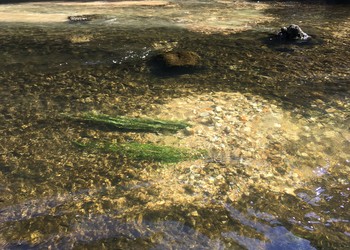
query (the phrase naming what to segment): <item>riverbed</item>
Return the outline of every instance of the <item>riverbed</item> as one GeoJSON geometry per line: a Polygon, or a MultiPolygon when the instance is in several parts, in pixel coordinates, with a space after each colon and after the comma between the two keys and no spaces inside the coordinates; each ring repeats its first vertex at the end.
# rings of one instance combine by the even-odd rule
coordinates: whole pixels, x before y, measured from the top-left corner
{"type": "Polygon", "coordinates": [[[231,1],[174,1],[39,2],[0,5],[0,184],[0,248],[5,249],[323,249],[347,249],[350,243],[350,183],[350,39],[349,35],[350,5],[331,5],[323,3],[231,1]],[[182,148],[204,152],[200,158],[177,163],[167,163],[136,159],[122,153],[84,149],[76,145],[82,141],[104,142],[122,144],[135,142],[182,148]],[[117,130],[69,119],[88,112],[131,117],[183,121],[191,125],[175,134],[117,130]],[[157,67],[151,62],[155,56],[170,51],[192,51],[201,58],[199,66],[180,69],[157,67]],[[281,27],[297,23],[312,39],[306,42],[285,42],[273,39],[281,27]],[[68,16],[88,17],[84,22],[69,21],[68,16]]]}

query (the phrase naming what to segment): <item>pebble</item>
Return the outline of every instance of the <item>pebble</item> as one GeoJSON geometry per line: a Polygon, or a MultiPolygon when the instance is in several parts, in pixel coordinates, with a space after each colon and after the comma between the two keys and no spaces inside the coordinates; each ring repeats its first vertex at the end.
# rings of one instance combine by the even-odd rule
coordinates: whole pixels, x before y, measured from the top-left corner
{"type": "Polygon", "coordinates": [[[203,118],[205,119],[201,119],[200,122],[201,123],[204,125],[211,125],[213,123],[212,119],[208,118],[203,118]]]}
{"type": "Polygon", "coordinates": [[[213,125],[216,125],[214,126],[219,128],[222,127],[222,124],[218,122],[217,122],[213,125]]]}
{"type": "Polygon", "coordinates": [[[274,127],[277,128],[281,128],[281,124],[277,123],[274,123],[274,127]]]}
{"type": "Polygon", "coordinates": [[[244,157],[248,158],[252,157],[252,153],[249,151],[244,150],[241,152],[244,157]]]}
{"type": "Polygon", "coordinates": [[[303,127],[305,131],[310,131],[310,127],[306,126],[303,127]]]}
{"type": "Polygon", "coordinates": [[[194,211],[189,214],[194,217],[198,217],[199,215],[197,211],[194,211]]]}
{"type": "Polygon", "coordinates": [[[184,130],[184,134],[188,136],[193,135],[195,134],[195,130],[192,128],[186,127],[184,130]]]}
{"type": "Polygon", "coordinates": [[[295,179],[299,178],[299,175],[297,173],[293,173],[292,175],[294,179],[295,177],[295,179]]]}
{"type": "Polygon", "coordinates": [[[337,133],[335,131],[331,131],[329,130],[324,132],[324,136],[327,138],[336,138],[337,137],[337,133]]]}
{"type": "Polygon", "coordinates": [[[201,117],[207,117],[211,114],[208,112],[203,112],[198,115],[201,117]]]}
{"type": "Polygon", "coordinates": [[[228,126],[225,126],[224,130],[223,131],[227,134],[229,134],[231,130],[232,129],[228,126]]]}
{"type": "Polygon", "coordinates": [[[210,142],[217,142],[219,139],[219,137],[215,135],[211,138],[210,137],[210,142]]]}
{"type": "Polygon", "coordinates": [[[215,179],[214,177],[209,177],[209,179],[208,179],[210,183],[214,183],[215,179]]]}
{"type": "Polygon", "coordinates": [[[246,133],[251,133],[251,127],[244,127],[243,131],[246,133]]]}
{"type": "Polygon", "coordinates": [[[325,110],[327,111],[325,112],[330,113],[334,113],[338,111],[334,108],[329,108],[325,110]]]}
{"type": "Polygon", "coordinates": [[[222,112],[223,110],[220,106],[216,106],[215,109],[216,112],[222,112]]]}

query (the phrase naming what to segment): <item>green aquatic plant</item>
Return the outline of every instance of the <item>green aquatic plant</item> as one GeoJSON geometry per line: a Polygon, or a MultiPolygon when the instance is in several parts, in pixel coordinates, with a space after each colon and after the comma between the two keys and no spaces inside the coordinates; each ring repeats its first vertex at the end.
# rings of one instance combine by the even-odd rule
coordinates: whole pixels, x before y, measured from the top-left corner
{"type": "Polygon", "coordinates": [[[115,116],[113,117],[108,115],[95,113],[86,113],[79,116],[73,118],[84,121],[89,122],[96,123],[94,124],[104,125],[120,130],[132,131],[149,132],[157,133],[158,132],[169,132],[174,133],[191,125],[187,123],[182,121],[177,121],[161,120],[145,118],[137,118],[122,116],[115,116]]]}
{"type": "Polygon", "coordinates": [[[196,159],[203,157],[207,153],[203,150],[191,150],[184,148],[178,148],[169,146],[161,145],[157,145],[149,143],[144,144],[135,142],[118,144],[114,143],[104,142],[90,142],[86,143],[74,142],[78,147],[85,148],[96,150],[100,150],[106,152],[113,152],[124,155],[132,159],[141,160],[151,161],[165,163],[176,163],[187,160],[196,159]]]}

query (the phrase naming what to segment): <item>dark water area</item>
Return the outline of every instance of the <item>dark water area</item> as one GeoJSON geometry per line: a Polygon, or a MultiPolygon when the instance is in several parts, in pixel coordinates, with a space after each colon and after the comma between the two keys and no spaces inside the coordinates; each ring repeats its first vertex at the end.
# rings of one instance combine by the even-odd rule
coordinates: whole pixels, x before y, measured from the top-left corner
{"type": "MultiPolygon", "coordinates": [[[[125,10],[125,17],[109,13],[89,22],[0,22],[0,248],[5,249],[282,249],[347,249],[350,244],[350,150],[350,8],[343,6],[294,2],[272,3],[268,0],[268,6],[262,14],[273,18],[269,21],[258,23],[249,29],[232,32],[202,32],[169,23],[166,17],[152,14],[155,8],[175,8],[140,6],[125,10]],[[179,121],[174,109],[197,108],[192,103],[170,109],[174,100],[184,101],[196,98],[201,101],[222,99],[222,93],[234,94],[238,98],[244,95],[245,101],[228,99],[221,108],[236,106],[239,114],[250,116],[266,112],[259,110],[262,103],[273,110],[271,130],[270,116],[256,125],[258,132],[249,130],[246,134],[225,133],[224,138],[231,139],[242,153],[227,164],[210,159],[182,164],[165,165],[157,162],[135,160],[125,155],[106,152],[85,151],[75,146],[73,142],[88,139],[126,143],[131,141],[148,142],[153,138],[141,133],[129,133],[108,131],[67,119],[67,114],[72,115],[94,111],[111,115],[148,116],[174,112],[174,119],[179,121]],[[198,67],[175,71],[154,66],[150,62],[155,55],[174,49],[180,51],[194,51],[202,58],[198,67]],[[282,27],[294,23],[300,25],[313,39],[306,43],[273,41],[269,38],[282,27]],[[243,142],[254,141],[253,133],[260,134],[259,130],[272,132],[261,135],[267,143],[259,161],[245,161],[261,154],[252,146],[252,150],[243,142]],[[280,125],[284,129],[274,133],[280,125]]],[[[178,3],[201,9],[203,4],[217,11],[228,3],[202,1],[187,3],[178,3]]],[[[241,118],[230,123],[244,128],[246,118],[241,118]]],[[[185,145],[186,133],[172,140],[185,145]]],[[[193,140],[202,140],[203,135],[194,131],[193,140]]],[[[256,14],[247,8],[247,16],[256,14]]],[[[196,120],[188,120],[196,129],[196,120]]],[[[46,6],[41,13],[50,13],[46,6]]],[[[206,140],[215,148],[215,141],[206,140]]],[[[154,142],[161,141],[160,133],[154,142]]],[[[221,107],[213,110],[219,114],[221,107]]],[[[200,116],[207,117],[206,110],[200,116]]],[[[201,121],[206,127],[209,121],[201,121]]]]}

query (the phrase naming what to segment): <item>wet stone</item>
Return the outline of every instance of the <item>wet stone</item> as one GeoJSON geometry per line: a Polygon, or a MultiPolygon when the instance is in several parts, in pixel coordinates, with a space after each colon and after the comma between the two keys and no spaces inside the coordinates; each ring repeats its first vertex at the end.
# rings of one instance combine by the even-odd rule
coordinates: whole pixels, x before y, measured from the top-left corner
{"type": "Polygon", "coordinates": [[[298,40],[304,40],[311,39],[311,37],[304,32],[302,30],[298,25],[293,24],[289,26],[281,28],[281,30],[278,34],[278,37],[283,40],[289,41],[298,40]]]}

